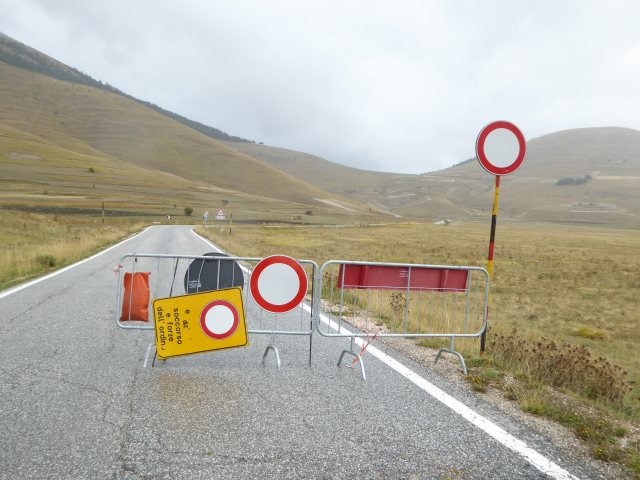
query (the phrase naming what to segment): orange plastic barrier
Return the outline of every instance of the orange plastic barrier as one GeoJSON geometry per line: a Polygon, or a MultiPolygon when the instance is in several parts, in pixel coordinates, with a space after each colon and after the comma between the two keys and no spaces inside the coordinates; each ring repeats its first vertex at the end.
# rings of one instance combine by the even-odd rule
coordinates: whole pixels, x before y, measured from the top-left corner
{"type": "Polygon", "coordinates": [[[124,273],[124,290],[122,310],[120,321],[148,321],[148,308],[150,297],[149,278],[150,272],[137,272],[133,273],[124,273]]]}

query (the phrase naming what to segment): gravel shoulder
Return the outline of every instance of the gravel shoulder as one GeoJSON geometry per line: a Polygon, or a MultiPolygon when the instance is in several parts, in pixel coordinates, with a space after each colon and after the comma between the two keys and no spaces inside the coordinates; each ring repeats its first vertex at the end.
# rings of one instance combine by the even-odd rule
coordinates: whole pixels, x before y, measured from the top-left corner
{"type": "MultiPolygon", "coordinates": [[[[451,355],[441,355],[439,361],[435,363],[437,350],[417,345],[415,339],[391,338],[377,338],[373,343],[387,346],[435,372],[443,378],[488,403],[507,415],[522,423],[532,430],[547,437],[553,444],[579,458],[584,465],[588,465],[595,471],[599,473],[601,479],[621,480],[619,479],[633,479],[620,465],[614,463],[601,461],[594,458],[587,447],[570,429],[543,417],[535,416],[522,411],[516,403],[505,398],[497,388],[490,388],[484,393],[474,392],[467,381],[457,358],[451,355]]],[[[348,318],[347,323],[358,329],[363,329],[366,321],[356,318],[348,318]]]]}

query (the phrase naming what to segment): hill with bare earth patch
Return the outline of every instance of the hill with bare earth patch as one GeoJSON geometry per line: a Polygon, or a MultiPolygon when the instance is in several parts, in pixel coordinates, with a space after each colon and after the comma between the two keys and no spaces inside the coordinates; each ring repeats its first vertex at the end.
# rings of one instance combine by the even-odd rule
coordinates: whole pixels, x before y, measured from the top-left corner
{"type": "MultiPolygon", "coordinates": [[[[501,178],[500,215],[506,219],[522,221],[542,221],[585,224],[640,227],[640,131],[623,128],[610,127],[566,130],[527,141],[527,155],[522,167],[514,174],[501,178]]],[[[321,188],[399,215],[433,220],[444,218],[465,220],[486,219],[491,211],[494,192],[494,177],[483,170],[474,158],[444,170],[420,175],[369,172],[346,167],[306,154],[254,144],[237,144],[236,148],[316,185],[321,188]]]]}
{"type": "MultiPolygon", "coordinates": [[[[640,131],[624,128],[604,127],[567,130],[533,139],[527,142],[527,155],[521,168],[513,174],[505,177],[501,183],[500,209],[506,216],[522,220],[636,227],[640,226],[640,131]]],[[[487,176],[474,160],[440,172],[436,176],[450,179],[468,186],[467,204],[485,205],[484,210],[491,209],[492,190],[483,178],[487,176]],[[483,193],[483,188],[490,190],[483,193]]]]}

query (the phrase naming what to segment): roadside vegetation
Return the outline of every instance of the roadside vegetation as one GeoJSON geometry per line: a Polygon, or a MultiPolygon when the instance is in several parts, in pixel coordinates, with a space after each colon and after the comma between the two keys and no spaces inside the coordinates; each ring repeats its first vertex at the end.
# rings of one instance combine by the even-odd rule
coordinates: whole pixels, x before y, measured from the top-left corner
{"type": "MultiPolygon", "coordinates": [[[[504,225],[499,226],[497,233],[488,340],[486,355],[480,356],[478,339],[456,342],[456,347],[467,359],[469,370],[467,380],[475,391],[499,390],[508,399],[517,402],[525,412],[549,418],[570,428],[587,444],[596,458],[625,464],[635,476],[640,476],[640,354],[640,314],[636,305],[640,287],[640,258],[637,254],[640,232],[633,230],[576,227],[556,225],[504,225]]],[[[441,226],[419,223],[381,226],[359,226],[306,228],[239,226],[231,231],[210,228],[198,230],[227,250],[239,255],[262,256],[280,253],[316,261],[320,264],[333,259],[485,266],[489,233],[486,224],[456,224],[441,226]]],[[[389,296],[389,301],[376,312],[382,320],[395,318],[397,298],[389,296]]],[[[418,343],[431,348],[446,346],[447,341],[428,339],[418,343]]]]}
{"type": "Polygon", "coordinates": [[[0,254],[0,289],[4,289],[82,259],[120,240],[143,227],[146,224],[138,219],[124,218],[109,219],[104,225],[100,217],[72,215],[51,215],[5,210],[0,210],[0,243],[2,247],[0,254]]]}

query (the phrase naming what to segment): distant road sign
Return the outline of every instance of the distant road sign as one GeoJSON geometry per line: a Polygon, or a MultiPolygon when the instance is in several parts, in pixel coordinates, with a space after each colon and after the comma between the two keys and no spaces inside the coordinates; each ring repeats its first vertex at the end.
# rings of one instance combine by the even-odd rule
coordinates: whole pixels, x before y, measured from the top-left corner
{"type": "Polygon", "coordinates": [[[183,296],[160,299],[153,301],[157,353],[160,358],[166,358],[248,345],[248,340],[241,289],[237,287],[228,289],[183,296]]]}
{"type": "Polygon", "coordinates": [[[282,255],[274,255],[264,259],[257,264],[251,276],[250,285],[251,294],[258,305],[265,310],[274,313],[283,313],[292,310],[300,304],[306,295],[308,282],[305,270],[297,261],[290,257],[282,255]]]}
{"type": "Polygon", "coordinates": [[[484,169],[495,175],[506,175],[512,173],[519,168],[525,158],[526,145],[524,137],[520,130],[512,123],[504,121],[497,121],[489,124],[482,129],[476,141],[476,153],[478,160],[484,169]]]}
{"type": "Polygon", "coordinates": [[[223,210],[221,209],[217,212],[216,216],[216,220],[225,220],[225,215],[223,210]]]}

